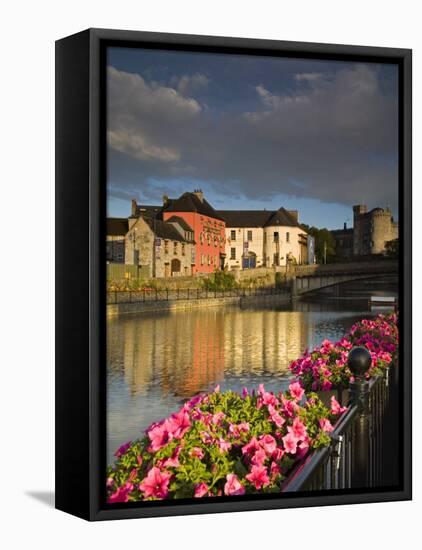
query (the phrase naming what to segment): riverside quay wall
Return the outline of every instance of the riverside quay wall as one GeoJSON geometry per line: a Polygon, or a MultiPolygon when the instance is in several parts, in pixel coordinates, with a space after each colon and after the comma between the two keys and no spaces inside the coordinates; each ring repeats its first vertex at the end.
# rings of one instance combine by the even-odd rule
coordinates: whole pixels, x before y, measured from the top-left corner
{"type": "Polygon", "coordinates": [[[269,306],[286,304],[290,302],[291,296],[290,292],[273,289],[260,289],[250,290],[245,289],[238,291],[185,291],[173,292],[167,295],[158,291],[157,300],[155,292],[146,295],[139,292],[107,292],[107,317],[111,318],[123,314],[138,313],[161,312],[202,308],[229,306],[245,307],[257,305],[265,307],[269,306]]]}

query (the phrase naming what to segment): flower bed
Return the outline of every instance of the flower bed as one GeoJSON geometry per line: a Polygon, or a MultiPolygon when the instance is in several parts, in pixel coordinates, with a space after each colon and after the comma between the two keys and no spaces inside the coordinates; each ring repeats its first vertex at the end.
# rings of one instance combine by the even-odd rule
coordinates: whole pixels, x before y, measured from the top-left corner
{"type": "Polygon", "coordinates": [[[329,433],[333,428],[332,424],[345,411],[333,397],[330,409],[326,408],[314,393],[305,398],[303,388],[295,381],[286,392],[275,395],[269,392],[261,385],[256,393],[249,394],[245,389],[242,395],[231,391],[220,393],[218,386],[214,393],[198,395],[186,403],[178,412],[147,428],[145,438],[122,445],[116,453],[116,463],[108,470],[107,489],[109,503],[178,498],[194,498],[277,492],[281,490],[283,481],[295,464],[311,451],[331,444],[329,433]]]}
{"type": "Polygon", "coordinates": [[[367,378],[382,374],[397,356],[399,340],[398,336],[397,315],[393,313],[388,315],[380,315],[373,319],[361,321],[353,325],[348,334],[335,344],[327,340],[322,342],[321,346],[310,352],[306,350],[300,358],[292,362],[289,367],[291,371],[298,379],[305,391],[325,391],[337,388],[347,388],[353,379],[352,374],[347,364],[348,354],[352,347],[363,346],[368,349],[372,357],[372,365],[366,374],[367,378]]]}

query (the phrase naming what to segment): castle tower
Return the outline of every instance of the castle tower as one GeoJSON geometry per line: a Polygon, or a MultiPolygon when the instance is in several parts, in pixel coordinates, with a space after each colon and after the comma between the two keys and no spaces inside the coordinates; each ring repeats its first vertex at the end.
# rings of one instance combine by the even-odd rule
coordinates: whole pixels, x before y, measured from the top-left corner
{"type": "Polygon", "coordinates": [[[364,244],[365,224],[365,220],[367,212],[367,206],[362,204],[358,205],[354,205],[353,208],[353,255],[363,255],[369,253],[365,249],[364,244]]]}

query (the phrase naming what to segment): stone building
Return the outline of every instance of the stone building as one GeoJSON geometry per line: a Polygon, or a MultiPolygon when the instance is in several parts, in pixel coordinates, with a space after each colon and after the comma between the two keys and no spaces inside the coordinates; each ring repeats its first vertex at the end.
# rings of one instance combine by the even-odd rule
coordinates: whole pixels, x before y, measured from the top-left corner
{"type": "Polygon", "coordinates": [[[205,199],[201,189],[193,192],[186,192],[176,199],[163,196],[163,206],[143,205],[138,205],[136,201],[132,201],[132,217],[142,216],[146,219],[154,219],[181,225],[181,219],[193,232],[193,240],[195,244],[192,268],[192,274],[199,273],[210,273],[223,268],[225,259],[225,224],[224,220],[205,199]],[[179,221],[173,221],[176,217],[179,221]]]}
{"type": "Polygon", "coordinates": [[[343,230],[337,230],[331,231],[336,241],[336,255],[340,258],[349,259],[354,256],[367,256],[386,253],[386,243],[394,240],[398,238],[398,223],[394,221],[391,210],[387,208],[376,207],[369,211],[366,205],[355,205],[353,208],[353,228],[347,228],[345,223],[343,230]]]}
{"type": "Polygon", "coordinates": [[[387,242],[398,238],[398,223],[394,222],[391,210],[388,208],[374,208],[368,212],[366,205],[357,205],[353,207],[354,220],[353,251],[354,255],[363,255],[380,254],[384,253],[387,242]]]}
{"type": "Polygon", "coordinates": [[[235,269],[245,269],[257,267],[285,266],[289,262],[300,264],[307,262],[307,233],[298,225],[298,211],[288,211],[282,207],[275,211],[259,210],[232,211],[226,210],[218,212],[226,223],[226,264],[230,270],[235,269]]]}
{"type": "Polygon", "coordinates": [[[165,221],[155,218],[146,218],[142,216],[128,218],[129,229],[125,239],[125,263],[140,266],[147,277],[163,277],[188,276],[193,274],[195,263],[195,245],[193,229],[183,220],[174,215],[172,220],[165,221]]]}
{"type": "Polygon", "coordinates": [[[353,256],[353,228],[348,228],[345,221],[343,229],[335,230],[331,231],[336,243],[336,256],[341,259],[348,260],[353,256]]]}
{"type": "Polygon", "coordinates": [[[128,231],[128,218],[107,218],[106,225],[106,260],[110,263],[125,263],[125,237],[128,231]]]}

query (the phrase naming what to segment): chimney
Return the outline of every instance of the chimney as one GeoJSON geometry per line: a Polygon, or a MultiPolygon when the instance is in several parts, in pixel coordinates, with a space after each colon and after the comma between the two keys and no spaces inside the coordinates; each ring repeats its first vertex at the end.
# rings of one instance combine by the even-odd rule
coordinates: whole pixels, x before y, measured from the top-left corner
{"type": "Polygon", "coordinates": [[[344,230],[348,229],[347,228],[347,222],[344,222],[344,230]]]}
{"type": "Polygon", "coordinates": [[[164,207],[167,206],[168,202],[169,202],[169,198],[168,195],[164,194],[162,197],[163,205],[164,207]]]}
{"type": "Polygon", "coordinates": [[[132,217],[136,217],[137,215],[137,203],[135,199],[132,199],[131,204],[131,215],[132,217]]]}
{"type": "Polygon", "coordinates": [[[197,196],[198,199],[202,202],[203,202],[204,196],[203,198],[203,193],[201,189],[197,189],[193,191],[193,194],[197,196]]]}

